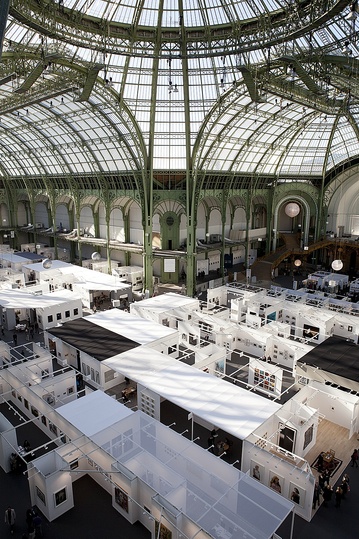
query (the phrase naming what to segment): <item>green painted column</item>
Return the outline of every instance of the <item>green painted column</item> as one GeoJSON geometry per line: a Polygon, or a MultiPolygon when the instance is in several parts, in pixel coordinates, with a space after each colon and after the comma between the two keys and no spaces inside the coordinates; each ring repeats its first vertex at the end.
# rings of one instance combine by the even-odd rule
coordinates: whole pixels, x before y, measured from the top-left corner
{"type": "MultiPolygon", "coordinates": [[[[130,242],[130,222],[129,215],[122,209],[123,220],[124,226],[125,242],[128,243],[130,242]]],[[[128,250],[125,253],[125,265],[127,266],[131,265],[131,254],[128,250]]]]}
{"type": "MultiPolygon", "coordinates": [[[[112,274],[111,264],[111,260],[110,239],[110,212],[106,207],[106,254],[108,270],[108,274],[112,274]]],[[[97,219],[98,223],[98,236],[95,237],[99,237],[100,232],[99,231],[99,219],[97,219]]],[[[98,218],[98,214],[97,212],[97,216],[98,218]]],[[[96,230],[96,226],[95,224],[95,228],[96,230]]]]}

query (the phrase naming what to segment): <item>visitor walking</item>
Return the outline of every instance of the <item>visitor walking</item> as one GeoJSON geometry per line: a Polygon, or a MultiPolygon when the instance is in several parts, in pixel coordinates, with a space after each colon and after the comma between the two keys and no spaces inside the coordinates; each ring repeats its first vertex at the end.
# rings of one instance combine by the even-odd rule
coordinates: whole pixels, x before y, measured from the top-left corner
{"type": "Polygon", "coordinates": [[[340,507],[342,498],[342,494],[343,494],[341,486],[339,486],[336,488],[335,495],[335,501],[336,499],[335,507],[340,507]]]}
{"type": "Polygon", "coordinates": [[[318,504],[318,508],[320,504],[320,499],[321,489],[318,482],[317,481],[314,488],[313,499],[313,509],[317,509],[316,508],[318,504]]]}
{"type": "Polygon", "coordinates": [[[10,528],[10,533],[14,535],[14,531],[16,516],[15,510],[9,506],[5,511],[5,522],[10,528]]]}
{"type": "Polygon", "coordinates": [[[15,347],[17,344],[17,335],[15,332],[13,335],[13,340],[15,347]]]}
{"type": "Polygon", "coordinates": [[[326,508],[328,506],[328,502],[330,502],[332,498],[333,490],[330,484],[327,484],[324,489],[323,492],[323,504],[326,508]]]}
{"type": "Polygon", "coordinates": [[[359,456],[357,448],[356,450],[355,448],[351,456],[351,467],[354,467],[354,464],[357,468],[358,466],[358,460],[359,456]]]}

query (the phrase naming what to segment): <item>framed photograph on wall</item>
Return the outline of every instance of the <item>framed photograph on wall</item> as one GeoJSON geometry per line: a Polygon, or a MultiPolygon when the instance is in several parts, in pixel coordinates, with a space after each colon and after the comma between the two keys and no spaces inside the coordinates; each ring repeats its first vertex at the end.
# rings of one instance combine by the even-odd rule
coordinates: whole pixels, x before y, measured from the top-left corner
{"type": "Polygon", "coordinates": [[[33,406],[31,406],[31,413],[36,417],[40,416],[39,415],[39,413],[37,409],[33,406]]]}
{"type": "Polygon", "coordinates": [[[128,505],[128,494],[120,488],[119,487],[115,487],[115,500],[118,505],[126,512],[128,513],[129,510],[128,505]]]}
{"type": "Polygon", "coordinates": [[[172,539],[172,531],[170,530],[165,526],[161,523],[161,525],[156,519],[155,524],[155,537],[159,539],[172,539]],[[160,529],[159,531],[159,527],[160,525],[160,529]]]}
{"type": "Polygon", "coordinates": [[[304,436],[303,450],[304,448],[305,450],[307,446],[312,442],[314,430],[314,424],[313,424],[305,431],[304,436]]]}
{"type": "Polygon", "coordinates": [[[54,493],[54,499],[55,507],[56,507],[64,503],[67,499],[67,494],[66,487],[65,487],[60,490],[54,493]]]}
{"type": "Polygon", "coordinates": [[[304,489],[293,483],[290,483],[289,490],[289,499],[295,503],[295,504],[301,506],[299,507],[304,507],[305,499],[305,495],[306,493],[304,489]]]}
{"type": "Polygon", "coordinates": [[[293,428],[287,426],[280,422],[279,425],[278,439],[278,443],[279,447],[285,450],[293,453],[295,452],[296,434],[296,430],[293,428]]]}
{"type": "Polygon", "coordinates": [[[276,473],[277,472],[270,471],[269,476],[269,480],[268,485],[271,489],[280,494],[282,494],[284,486],[284,478],[276,473]]]}
{"type": "Polygon", "coordinates": [[[46,499],[45,495],[36,484],[36,494],[40,501],[46,506],[46,499]]]}
{"type": "Polygon", "coordinates": [[[49,429],[57,438],[58,433],[56,425],[55,425],[51,422],[49,420],[49,429]]]}
{"type": "Polygon", "coordinates": [[[250,472],[250,476],[257,480],[261,482],[263,482],[264,478],[264,474],[265,470],[264,466],[263,466],[252,460],[251,459],[250,472]]]}

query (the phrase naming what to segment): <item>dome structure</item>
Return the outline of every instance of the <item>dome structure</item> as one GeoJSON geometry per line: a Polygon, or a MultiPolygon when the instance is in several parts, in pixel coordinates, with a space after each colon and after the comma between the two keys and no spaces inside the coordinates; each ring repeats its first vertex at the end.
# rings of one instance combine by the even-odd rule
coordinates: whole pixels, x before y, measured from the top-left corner
{"type": "Polygon", "coordinates": [[[17,0],[11,4],[2,57],[1,105],[2,113],[2,174],[6,176],[135,172],[147,167],[157,172],[156,182],[181,184],[186,169],[255,176],[262,185],[268,183],[263,176],[312,178],[316,181],[335,167],[351,159],[358,143],[357,124],[358,114],[356,72],[357,45],[354,39],[346,46],[354,24],[346,18],[350,12],[347,2],[242,2],[197,1],[125,2],[63,0],[59,2],[17,0]]]}

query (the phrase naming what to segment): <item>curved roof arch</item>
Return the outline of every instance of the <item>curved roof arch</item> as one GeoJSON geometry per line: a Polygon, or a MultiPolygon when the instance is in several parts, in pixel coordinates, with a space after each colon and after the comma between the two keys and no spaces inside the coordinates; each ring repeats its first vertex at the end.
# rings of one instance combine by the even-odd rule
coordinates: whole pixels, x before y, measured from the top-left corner
{"type": "Polygon", "coordinates": [[[350,5],[345,0],[276,0],[253,2],[249,0],[167,0],[135,0],[115,3],[109,0],[63,0],[59,3],[48,0],[13,0],[7,25],[0,68],[0,175],[5,179],[86,175],[100,178],[107,174],[132,174],[135,183],[151,176],[151,171],[178,172],[186,170],[258,177],[315,179],[318,183],[333,170],[357,158],[359,154],[359,50],[356,27],[350,19],[350,5]]]}

